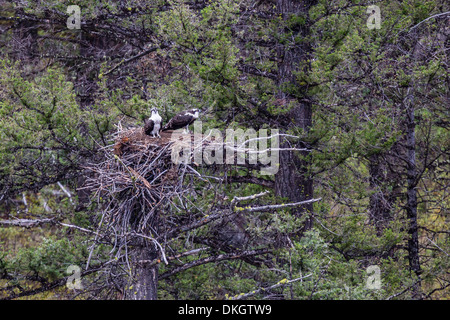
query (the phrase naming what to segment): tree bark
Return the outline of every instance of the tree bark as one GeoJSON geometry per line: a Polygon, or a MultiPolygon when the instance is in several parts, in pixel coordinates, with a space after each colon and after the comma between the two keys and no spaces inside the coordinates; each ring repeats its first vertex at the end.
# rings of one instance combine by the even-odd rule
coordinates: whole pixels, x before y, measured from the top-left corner
{"type": "Polygon", "coordinates": [[[409,227],[408,232],[410,236],[408,243],[409,262],[411,270],[419,277],[421,273],[421,269],[419,257],[419,239],[418,234],[417,211],[417,203],[416,178],[417,172],[416,172],[415,131],[415,122],[414,107],[412,103],[407,106],[407,130],[406,134],[407,144],[407,158],[408,162],[407,167],[407,196],[406,211],[409,222],[409,227]]]}
{"type": "Polygon", "coordinates": [[[135,248],[131,255],[131,259],[130,263],[132,268],[132,277],[127,285],[126,298],[130,300],[157,300],[158,278],[158,264],[154,265],[148,265],[147,261],[152,261],[157,258],[158,254],[157,247],[152,243],[148,245],[143,244],[135,248]]]}
{"type": "MultiPolygon", "coordinates": [[[[278,103],[284,108],[290,104],[291,108],[286,115],[282,130],[288,130],[295,127],[308,131],[312,122],[312,111],[311,104],[302,101],[308,100],[303,96],[300,103],[299,94],[294,95],[286,90],[286,86],[299,90],[296,79],[295,72],[299,70],[299,63],[306,60],[311,52],[311,48],[309,44],[305,42],[303,43],[289,43],[285,45],[279,44],[277,50],[279,62],[278,66],[277,83],[279,90],[277,97],[278,103]]],[[[279,170],[275,177],[275,194],[281,197],[285,197],[291,202],[297,202],[306,200],[313,197],[313,181],[308,172],[307,165],[307,161],[301,159],[299,154],[293,151],[282,151],[279,156],[280,162],[279,170]]],[[[309,9],[317,2],[315,1],[277,0],[276,5],[278,11],[282,16],[285,21],[293,15],[302,15],[307,17],[309,9]]],[[[294,32],[293,38],[298,35],[302,37],[309,34],[309,28],[307,20],[303,25],[297,25],[288,30],[283,30],[280,32],[294,32]]],[[[306,205],[293,209],[293,214],[300,216],[305,213],[312,213],[312,202],[306,205]]],[[[300,141],[284,141],[280,143],[280,148],[295,147],[304,147],[300,141]]],[[[312,224],[312,220],[308,219],[305,225],[305,229],[311,228],[312,224]]]]}
{"type": "MultiPolygon", "coordinates": [[[[416,130],[415,113],[414,101],[415,95],[415,88],[414,79],[412,79],[410,85],[407,89],[406,96],[403,101],[405,113],[406,113],[406,140],[407,172],[406,210],[406,213],[409,224],[408,233],[409,233],[408,246],[408,258],[411,271],[415,273],[419,279],[414,287],[414,292],[416,296],[420,297],[421,293],[421,285],[420,276],[422,272],[420,263],[419,252],[418,216],[417,215],[417,192],[416,188],[418,181],[418,177],[416,159],[416,149],[415,128],[416,130]]],[[[422,50],[418,40],[412,49],[412,54],[415,64],[419,59],[422,54],[422,50]]]]}

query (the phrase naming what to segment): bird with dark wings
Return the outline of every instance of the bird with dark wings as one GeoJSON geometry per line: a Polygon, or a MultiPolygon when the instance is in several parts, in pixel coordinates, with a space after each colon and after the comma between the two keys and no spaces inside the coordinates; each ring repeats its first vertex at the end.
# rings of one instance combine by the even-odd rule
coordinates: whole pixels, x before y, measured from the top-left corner
{"type": "Polygon", "coordinates": [[[166,125],[163,126],[162,131],[173,130],[179,129],[182,128],[186,128],[186,131],[189,132],[189,125],[199,118],[199,109],[192,109],[190,110],[184,111],[176,115],[171,119],[169,121],[166,125]]]}

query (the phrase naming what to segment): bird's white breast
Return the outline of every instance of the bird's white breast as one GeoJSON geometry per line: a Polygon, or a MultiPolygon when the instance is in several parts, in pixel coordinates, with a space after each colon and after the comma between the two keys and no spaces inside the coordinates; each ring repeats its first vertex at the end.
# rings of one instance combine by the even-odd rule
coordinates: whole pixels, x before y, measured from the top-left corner
{"type": "Polygon", "coordinates": [[[148,119],[153,121],[154,125],[152,132],[153,133],[158,133],[161,127],[161,123],[162,119],[160,115],[156,113],[153,113],[151,117],[148,119]]]}
{"type": "Polygon", "coordinates": [[[158,114],[152,114],[152,115],[149,119],[154,121],[155,125],[157,123],[161,123],[162,119],[160,115],[158,114]]]}

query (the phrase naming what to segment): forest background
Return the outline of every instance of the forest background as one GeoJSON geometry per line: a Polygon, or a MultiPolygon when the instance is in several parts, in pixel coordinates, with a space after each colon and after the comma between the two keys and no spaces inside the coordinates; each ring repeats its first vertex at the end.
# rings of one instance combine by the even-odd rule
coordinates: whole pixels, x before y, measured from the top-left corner
{"type": "Polygon", "coordinates": [[[448,75],[449,5],[447,1],[198,0],[48,1],[0,1],[0,299],[449,299],[449,262],[449,79],[448,75]],[[132,202],[134,198],[102,197],[92,185],[98,178],[92,168],[111,157],[115,134],[124,128],[142,127],[151,107],[157,107],[165,122],[182,109],[200,108],[203,129],[280,129],[280,168],[275,175],[260,175],[260,166],[251,164],[189,167],[179,182],[179,189],[151,211],[152,218],[144,232],[137,233],[131,216],[122,232],[103,219],[112,206],[132,202]]]}

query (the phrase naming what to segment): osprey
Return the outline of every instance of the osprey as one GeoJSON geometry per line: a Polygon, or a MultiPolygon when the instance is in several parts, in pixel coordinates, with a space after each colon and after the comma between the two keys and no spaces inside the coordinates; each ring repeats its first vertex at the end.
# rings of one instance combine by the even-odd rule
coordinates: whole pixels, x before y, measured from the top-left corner
{"type": "Polygon", "coordinates": [[[146,135],[150,135],[154,137],[156,137],[154,136],[160,137],[159,133],[161,129],[162,125],[162,119],[158,112],[156,108],[152,108],[151,111],[151,116],[146,121],[145,119],[144,131],[146,135]]]}
{"type": "Polygon", "coordinates": [[[189,132],[189,125],[193,123],[195,120],[199,118],[199,109],[192,109],[190,110],[184,111],[178,114],[171,119],[162,129],[162,131],[179,129],[185,127],[187,132],[189,132]]]}

